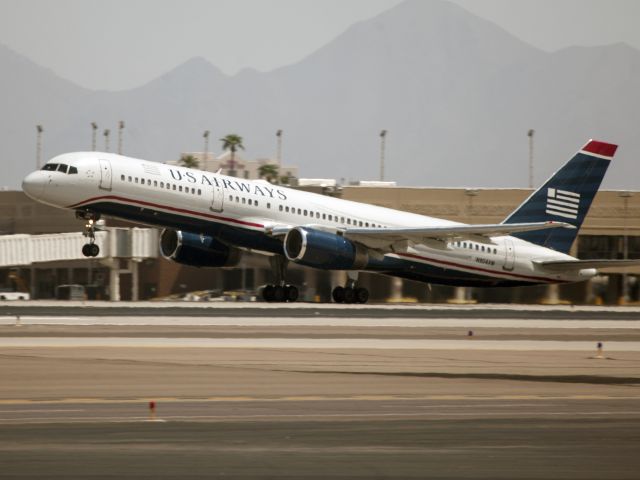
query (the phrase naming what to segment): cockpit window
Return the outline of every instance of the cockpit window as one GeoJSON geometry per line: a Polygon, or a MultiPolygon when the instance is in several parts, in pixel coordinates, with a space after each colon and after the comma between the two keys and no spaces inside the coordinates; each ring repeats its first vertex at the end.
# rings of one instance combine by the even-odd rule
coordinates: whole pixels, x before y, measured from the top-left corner
{"type": "Polygon", "coordinates": [[[49,171],[56,171],[58,167],[58,164],[54,164],[48,163],[50,164],[45,164],[42,169],[42,170],[49,171]]]}
{"type": "Polygon", "coordinates": [[[57,170],[58,171],[66,174],[67,173],[68,165],[64,164],[59,164],[59,166],[57,170]]]}
{"type": "Polygon", "coordinates": [[[71,166],[70,165],[68,172],[68,174],[77,174],[78,172],[77,167],[71,166]]]}

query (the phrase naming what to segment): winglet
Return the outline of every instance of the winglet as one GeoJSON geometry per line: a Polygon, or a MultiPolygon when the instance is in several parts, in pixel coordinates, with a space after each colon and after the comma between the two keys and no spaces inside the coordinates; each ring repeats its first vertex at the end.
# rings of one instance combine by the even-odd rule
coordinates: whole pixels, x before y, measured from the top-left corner
{"type": "Polygon", "coordinates": [[[612,158],[617,150],[618,146],[614,144],[611,144],[594,140],[590,140],[580,151],[587,154],[595,154],[604,157],[612,158]]]}

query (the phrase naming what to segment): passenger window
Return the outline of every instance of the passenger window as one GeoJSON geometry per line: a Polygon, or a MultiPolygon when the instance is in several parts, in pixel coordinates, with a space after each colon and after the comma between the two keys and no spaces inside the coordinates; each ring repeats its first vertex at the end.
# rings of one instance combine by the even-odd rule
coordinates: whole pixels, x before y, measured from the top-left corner
{"type": "Polygon", "coordinates": [[[121,181],[124,181],[125,179],[125,175],[121,175],[121,181]]]}
{"type": "Polygon", "coordinates": [[[181,184],[178,188],[179,191],[182,192],[182,188],[183,188],[181,184]]]}
{"type": "Polygon", "coordinates": [[[200,197],[201,193],[201,189],[198,189],[197,192],[197,193],[200,197]]]}
{"type": "Polygon", "coordinates": [[[363,226],[363,222],[361,221],[359,221],[359,226],[362,227],[363,226]]]}
{"type": "Polygon", "coordinates": [[[231,195],[229,195],[229,201],[233,201],[233,196],[231,195]]]}
{"type": "Polygon", "coordinates": [[[160,188],[164,188],[164,182],[160,182],[160,188]]]}
{"type": "Polygon", "coordinates": [[[242,197],[242,204],[245,204],[246,202],[246,198],[244,197],[242,197]]]}
{"type": "Polygon", "coordinates": [[[252,205],[252,199],[248,199],[248,204],[251,205],[252,205]]]}
{"type": "Polygon", "coordinates": [[[286,213],[289,213],[289,206],[286,206],[285,209],[286,213]]]}
{"type": "Polygon", "coordinates": [[[319,219],[320,217],[320,213],[318,212],[316,212],[316,218],[319,219]]]}
{"type": "Polygon", "coordinates": [[[175,184],[172,184],[172,190],[174,191],[178,190],[177,189],[175,184]]]}
{"type": "Polygon", "coordinates": [[[495,247],[493,250],[494,255],[495,254],[497,254],[497,250],[495,247]]]}
{"type": "Polygon", "coordinates": [[[345,223],[345,219],[344,217],[340,217],[340,221],[341,223],[345,223]]]}
{"type": "Polygon", "coordinates": [[[303,214],[301,213],[301,209],[299,207],[297,210],[298,215],[299,215],[303,214]]]}
{"type": "Polygon", "coordinates": [[[483,245],[481,248],[482,253],[483,252],[485,251],[485,247],[483,245]]]}
{"type": "Polygon", "coordinates": [[[132,177],[130,176],[128,176],[128,182],[132,182],[132,177]]]}
{"type": "Polygon", "coordinates": [[[235,199],[236,203],[240,203],[240,200],[238,196],[236,196],[235,199]]]}
{"type": "Polygon", "coordinates": [[[258,207],[256,206],[258,206],[258,201],[256,200],[254,200],[254,206],[258,207]]]}
{"type": "Polygon", "coordinates": [[[42,169],[42,170],[49,171],[56,171],[58,167],[58,164],[45,164],[42,169]]]}
{"type": "Polygon", "coordinates": [[[322,215],[322,219],[325,220],[326,220],[326,215],[324,212],[322,215]]]}
{"type": "Polygon", "coordinates": [[[135,176],[134,180],[136,184],[140,183],[138,182],[138,178],[136,177],[135,176]]]}
{"type": "Polygon", "coordinates": [[[155,179],[153,183],[154,187],[157,187],[158,185],[158,181],[156,180],[155,179]]]}
{"type": "MultiPolygon", "coordinates": [[[[73,166],[70,166],[69,169],[68,174],[77,174],[78,172],[77,168],[73,166]]],[[[123,175],[123,179],[124,181],[124,177],[123,175]]]]}
{"type": "Polygon", "coordinates": [[[147,179],[147,185],[150,186],[151,186],[152,183],[150,179],[147,179]]]}
{"type": "Polygon", "coordinates": [[[192,187],[191,192],[193,194],[197,193],[196,192],[196,189],[192,187]]]}
{"type": "Polygon", "coordinates": [[[171,189],[171,184],[167,183],[166,186],[167,189],[171,189]]]}
{"type": "Polygon", "coordinates": [[[283,211],[283,205],[279,205],[279,211],[283,211]]]}
{"type": "Polygon", "coordinates": [[[307,216],[307,210],[304,210],[303,213],[304,216],[307,216]]]}
{"type": "Polygon", "coordinates": [[[333,217],[330,213],[328,216],[328,219],[329,221],[333,221],[333,217]]]}

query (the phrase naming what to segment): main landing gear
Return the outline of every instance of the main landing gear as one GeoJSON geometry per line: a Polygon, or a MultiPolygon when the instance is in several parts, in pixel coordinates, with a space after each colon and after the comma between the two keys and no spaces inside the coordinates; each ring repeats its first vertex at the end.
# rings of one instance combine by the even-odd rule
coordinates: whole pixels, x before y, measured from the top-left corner
{"type": "Polygon", "coordinates": [[[286,258],[280,255],[276,255],[269,258],[271,266],[276,278],[275,284],[266,285],[262,291],[262,297],[267,302],[294,302],[298,299],[299,293],[296,286],[285,283],[286,269],[288,261],[286,258]]]}
{"type": "Polygon", "coordinates": [[[87,237],[89,242],[82,247],[82,252],[85,257],[94,257],[98,256],[100,251],[99,246],[95,242],[95,234],[96,228],[95,224],[99,219],[101,215],[89,212],[76,212],[76,218],[84,219],[86,222],[83,233],[83,236],[87,237]]]}
{"type": "Polygon", "coordinates": [[[358,272],[347,272],[347,283],[345,287],[339,286],[335,287],[332,292],[332,297],[335,303],[358,303],[363,304],[367,302],[369,297],[369,293],[367,289],[362,287],[356,287],[358,272]]]}

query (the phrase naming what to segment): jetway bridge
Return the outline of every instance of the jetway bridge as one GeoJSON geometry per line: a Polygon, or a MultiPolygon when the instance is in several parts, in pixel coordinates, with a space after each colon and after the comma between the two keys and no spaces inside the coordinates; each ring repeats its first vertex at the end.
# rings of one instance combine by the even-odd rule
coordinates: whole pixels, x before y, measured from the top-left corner
{"type": "MultiPolygon", "coordinates": [[[[116,228],[110,227],[96,233],[95,243],[101,248],[97,257],[86,258],[82,253],[82,246],[87,243],[87,238],[80,232],[34,235],[28,234],[0,235],[0,268],[39,268],[55,262],[84,261],[98,261],[101,266],[109,268],[109,288],[111,300],[119,300],[120,284],[120,275],[129,272],[132,276],[132,299],[138,300],[138,264],[146,259],[158,257],[158,233],[157,229],[139,228],[116,228]]],[[[31,275],[31,294],[33,295],[35,275],[31,275]]]]}

